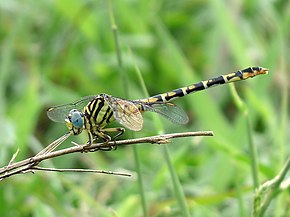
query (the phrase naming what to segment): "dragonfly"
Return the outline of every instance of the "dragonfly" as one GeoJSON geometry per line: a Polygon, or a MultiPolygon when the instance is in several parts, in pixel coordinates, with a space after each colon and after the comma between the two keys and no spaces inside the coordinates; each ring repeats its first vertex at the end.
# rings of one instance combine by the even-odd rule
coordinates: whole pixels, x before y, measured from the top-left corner
{"type": "Polygon", "coordinates": [[[71,134],[75,135],[79,135],[82,131],[86,131],[89,139],[87,143],[88,146],[100,138],[106,141],[114,140],[125,132],[125,128],[135,131],[140,131],[143,126],[143,119],[142,114],[148,111],[157,113],[168,119],[172,122],[178,124],[186,124],[188,121],[188,117],[182,109],[171,102],[172,100],[195,92],[204,90],[215,86],[248,79],[260,75],[269,73],[267,68],[257,67],[250,67],[206,80],[167,92],[146,98],[142,99],[130,100],[112,96],[104,93],[98,95],[86,96],[75,102],[67,104],[52,107],[47,110],[48,117],[53,121],[58,122],[65,122],[71,134]],[[116,127],[110,128],[106,126],[113,121],[119,122],[124,127],[116,127]],[[116,135],[111,138],[112,133],[116,135]]]}

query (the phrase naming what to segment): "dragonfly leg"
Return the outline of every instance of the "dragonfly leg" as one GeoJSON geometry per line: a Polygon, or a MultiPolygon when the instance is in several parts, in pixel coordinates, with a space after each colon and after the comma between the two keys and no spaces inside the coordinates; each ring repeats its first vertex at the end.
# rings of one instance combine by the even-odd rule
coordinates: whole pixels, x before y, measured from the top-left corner
{"type": "Polygon", "coordinates": [[[115,151],[117,148],[117,146],[115,144],[117,138],[122,135],[125,131],[125,129],[123,128],[118,127],[116,128],[105,128],[101,130],[101,134],[102,132],[103,136],[107,136],[110,137],[110,139],[106,141],[108,142],[113,140],[114,141],[114,145],[109,146],[109,149],[112,150],[114,148],[115,151]],[[108,136],[107,132],[108,133],[114,133],[116,132],[118,133],[111,138],[110,136],[108,136]]]}
{"type": "MultiPolygon", "coordinates": [[[[85,153],[91,144],[95,142],[99,139],[101,139],[103,140],[105,144],[113,140],[115,144],[116,139],[120,136],[125,132],[125,129],[123,128],[117,127],[119,128],[109,128],[95,129],[93,134],[91,131],[88,131],[88,135],[89,139],[85,146],[83,148],[85,153]],[[108,133],[117,133],[113,137],[112,139],[111,136],[108,135],[108,133]]],[[[110,151],[114,148],[115,151],[117,147],[114,143],[114,145],[109,145],[96,149],[99,150],[106,151],[110,151]]],[[[94,151],[96,151],[95,149],[94,151]]]]}
{"type": "MultiPolygon", "coordinates": [[[[88,136],[89,140],[88,141],[83,147],[83,152],[89,152],[89,148],[97,139],[102,138],[105,136],[101,135],[101,132],[97,131],[97,135],[92,135],[94,134],[90,131],[88,131],[88,136]]],[[[102,149],[98,148],[94,150],[93,151],[101,150],[102,149]]],[[[108,140],[103,139],[106,141],[108,140]]]]}
{"type": "Polygon", "coordinates": [[[122,128],[118,127],[120,128],[112,128],[116,130],[115,132],[119,132],[112,138],[114,142],[114,146],[113,144],[112,148],[113,146],[115,151],[117,148],[116,141],[118,137],[122,135],[125,131],[125,130],[126,129],[122,128]]]}
{"type": "Polygon", "coordinates": [[[89,146],[92,144],[94,140],[93,135],[90,131],[88,131],[88,135],[89,139],[86,145],[89,146]]]}
{"type": "Polygon", "coordinates": [[[113,139],[115,142],[117,138],[122,135],[125,131],[125,130],[126,129],[122,128],[118,127],[120,128],[112,128],[116,130],[115,132],[119,132],[113,137],[113,139]]]}

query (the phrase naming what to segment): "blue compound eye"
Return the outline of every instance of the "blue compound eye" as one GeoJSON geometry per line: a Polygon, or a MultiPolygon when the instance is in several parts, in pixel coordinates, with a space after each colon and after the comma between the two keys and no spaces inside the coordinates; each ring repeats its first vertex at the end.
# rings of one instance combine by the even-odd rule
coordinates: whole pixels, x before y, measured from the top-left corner
{"type": "Polygon", "coordinates": [[[84,124],[83,115],[81,112],[75,109],[74,109],[70,111],[69,116],[70,120],[74,127],[78,128],[82,128],[84,124]]]}

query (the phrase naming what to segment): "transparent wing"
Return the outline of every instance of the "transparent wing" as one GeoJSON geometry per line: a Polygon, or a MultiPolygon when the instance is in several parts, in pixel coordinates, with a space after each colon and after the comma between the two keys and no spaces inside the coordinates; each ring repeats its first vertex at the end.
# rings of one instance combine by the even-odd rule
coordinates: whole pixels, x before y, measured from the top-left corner
{"type": "Polygon", "coordinates": [[[84,110],[83,109],[88,103],[89,102],[97,96],[87,96],[85,97],[84,97],[79,100],[72,103],[62,105],[51,107],[47,110],[47,115],[52,121],[59,122],[65,122],[65,118],[67,117],[69,113],[72,109],[76,109],[80,111],[84,110]]]}
{"type": "Polygon", "coordinates": [[[134,131],[138,131],[142,129],[143,125],[143,118],[141,113],[139,110],[138,106],[134,103],[130,101],[106,95],[105,94],[104,98],[105,100],[113,111],[113,114],[116,120],[122,125],[129,129],[134,131]]]}
{"type": "Polygon", "coordinates": [[[151,104],[144,103],[143,106],[145,111],[149,111],[157,113],[161,115],[169,120],[174,123],[179,124],[186,124],[188,121],[189,120],[187,115],[184,111],[183,109],[172,103],[165,103],[161,102],[163,103],[149,103],[151,104]]]}

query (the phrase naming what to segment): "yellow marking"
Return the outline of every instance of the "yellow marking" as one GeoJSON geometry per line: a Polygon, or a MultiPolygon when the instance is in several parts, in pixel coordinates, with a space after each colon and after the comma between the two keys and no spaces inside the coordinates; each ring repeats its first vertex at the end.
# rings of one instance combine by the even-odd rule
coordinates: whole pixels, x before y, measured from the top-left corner
{"type": "Polygon", "coordinates": [[[222,75],[223,78],[226,83],[230,82],[229,81],[226,76],[222,75]]]}
{"type": "Polygon", "coordinates": [[[73,127],[72,122],[71,122],[67,119],[65,119],[67,128],[70,130],[72,130],[73,127]]]}
{"type": "MultiPolygon", "coordinates": [[[[105,114],[107,109],[108,109],[108,104],[105,102],[101,109],[100,108],[98,115],[97,113],[97,117],[96,122],[98,126],[101,122],[105,114]]],[[[106,126],[106,122],[103,122],[102,126],[103,125],[105,124],[106,126]]],[[[96,110],[97,110],[98,106],[97,106],[95,110],[96,110]]],[[[97,111],[93,112],[95,113],[97,111]]]]}
{"type": "Polygon", "coordinates": [[[149,102],[149,103],[158,101],[158,98],[147,98],[149,99],[144,99],[149,102]]]}
{"type": "Polygon", "coordinates": [[[253,71],[252,73],[244,73],[243,75],[243,79],[245,79],[249,78],[262,74],[268,74],[268,69],[264,68],[261,68],[261,70],[254,70],[251,68],[253,71]]]}
{"type": "Polygon", "coordinates": [[[161,94],[162,101],[166,101],[166,99],[165,98],[166,94],[161,94]]]}
{"type": "Polygon", "coordinates": [[[206,90],[207,87],[208,89],[207,82],[206,81],[202,81],[202,83],[206,90]]]}
{"type": "Polygon", "coordinates": [[[185,86],[184,88],[180,88],[182,91],[184,96],[187,95],[186,89],[187,89],[185,86]]]}
{"type": "Polygon", "coordinates": [[[224,76],[225,77],[229,77],[231,78],[226,80],[229,82],[233,82],[243,80],[241,78],[236,75],[236,73],[231,73],[224,76]]]}
{"type": "Polygon", "coordinates": [[[190,89],[190,91],[194,89],[195,87],[195,85],[190,85],[186,88],[188,88],[189,91],[190,89]]]}
{"type": "Polygon", "coordinates": [[[174,92],[169,92],[168,91],[167,96],[173,96],[177,94],[174,92]]]}
{"type": "MultiPolygon", "coordinates": [[[[95,101],[92,101],[92,103],[90,103],[88,111],[89,116],[90,114],[90,118],[93,122],[94,119],[93,118],[95,115],[95,110],[94,107],[95,101]]],[[[97,99],[96,103],[96,107],[95,108],[97,108],[98,104],[99,99],[98,101],[97,99]]]]}
{"type": "Polygon", "coordinates": [[[262,74],[268,74],[268,71],[270,71],[266,68],[262,68],[261,70],[257,72],[257,75],[262,74]]]}
{"type": "Polygon", "coordinates": [[[231,82],[235,82],[237,81],[244,80],[239,77],[233,77],[233,78],[228,81],[231,82]]]}

